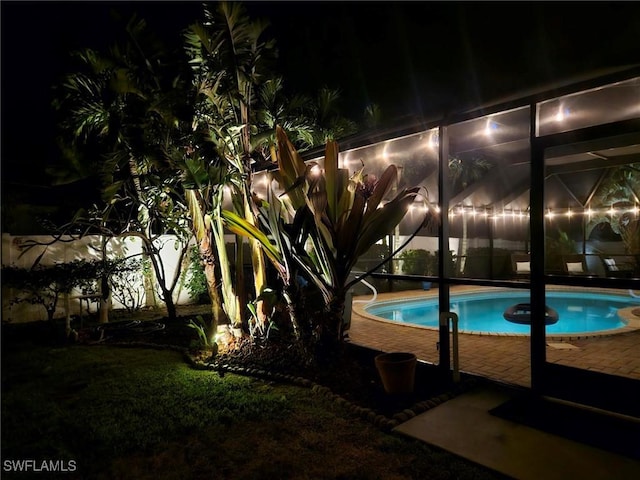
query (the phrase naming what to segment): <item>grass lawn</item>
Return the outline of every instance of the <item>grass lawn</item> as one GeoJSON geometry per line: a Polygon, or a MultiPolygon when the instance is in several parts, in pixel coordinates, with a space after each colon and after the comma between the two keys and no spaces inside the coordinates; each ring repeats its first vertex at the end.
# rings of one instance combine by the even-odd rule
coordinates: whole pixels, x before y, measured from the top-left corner
{"type": "MultiPolygon", "coordinates": [[[[3,478],[30,478],[27,474],[7,472],[6,461],[23,459],[72,461],[75,469],[54,478],[211,479],[487,479],[504,477],[455,456],[401,436],[383,433],[368,423],[351,416],[345,408],[306,388],[275,383],[229,374],[224,375],[190,368],[178,352],[162,350],[92,346],[51,347],[27,343],[19,345],[4,345],[2,355],[2,440],[3,478]]],[[[31,478],[52,478],[49,474],[35,473],[31,478]]]]}

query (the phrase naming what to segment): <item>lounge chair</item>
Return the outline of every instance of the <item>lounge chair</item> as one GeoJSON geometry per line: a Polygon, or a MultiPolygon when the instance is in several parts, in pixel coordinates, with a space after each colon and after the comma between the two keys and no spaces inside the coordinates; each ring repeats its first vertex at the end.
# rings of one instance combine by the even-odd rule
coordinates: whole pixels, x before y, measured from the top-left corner
{"type": "Polygon", "coordinates": [[[628,257],[608,256],[601,256],[606,276],[608,277],[627,278],[633,277],[634,269],[633,262],[627,261],[628,257]]]}
{"type": "Polygon", "coordinates": [[[531,271],[530,264],[530,254],[512,254],[511,256],[512,270],[515,278],[528,279],[530,276],[531,271]]]}
{"type": "Polygon", "coordinates": [[[564,274],[574,276],[591,276],[594,274],[589,271],[587,266],[586,259],[585,255],[581,254],[572,254],[568,255],[562,255],[562,261],[564,274]]]}

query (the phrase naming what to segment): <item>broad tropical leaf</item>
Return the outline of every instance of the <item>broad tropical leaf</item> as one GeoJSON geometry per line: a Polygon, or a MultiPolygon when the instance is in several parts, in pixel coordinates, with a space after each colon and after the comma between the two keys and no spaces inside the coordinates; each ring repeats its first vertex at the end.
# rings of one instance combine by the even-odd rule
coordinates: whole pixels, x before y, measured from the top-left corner
{"type": "Polygon", "coordinates": [[[221,214],[226,226],[231,232],[245,237],[252,238],[259,242],[262,246],[265,252],[271,260],[279,264],[283,263],[282,255],[265,234],[260,230],[235,213],[227,210],[222,210],[221,214]]]}

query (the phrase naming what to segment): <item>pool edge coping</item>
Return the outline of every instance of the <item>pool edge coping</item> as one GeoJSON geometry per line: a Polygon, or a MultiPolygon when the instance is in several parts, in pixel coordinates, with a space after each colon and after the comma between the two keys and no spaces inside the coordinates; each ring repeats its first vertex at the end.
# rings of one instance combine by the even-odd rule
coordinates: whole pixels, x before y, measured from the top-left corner
{"type": "MultiPolygon", "coordinates": [[[[633,310],[640,308],[640,303],[637,307],[626,307],[617,311],[620,316],[628,325],[614,330],[603,330],[591,332],[582,332],[554,334],[546,334],[545,338],[554,340],[567,341],[572,341],[597,337],[614,336],[636,331],[640,329],[640,318],[632,313],[633,310]]],[[[357,303],[352,301],[352,312],[366,319],[398,326],[413,328],[437,332],[438,328],[399,322],[382,318],[369,313],[365,310],[366,304],[373,303],[359,300],[359,296],[353,298],[357,303]]],[[[401,292],[385,292],[396,294],[397,298],[386,300],[375,300],[375,303],[383,303],[400,302],[404,300],[414,300],[420,298],[432,298],[438,296],[438,289],[431,290],[409,290],[401,292]],[[398,296],[405,293],[407,296],[398,296]]],[[[458,330],[458,334],[491,337],[506,337],[529,338],[531,333],[509,333],[477,332],[458,330]]],[[[464,291],[457,294],[470,293],[485,293],[501,291],[514,291],[515,289],[500,287],[473,287],[465,286],[464,291]]],[[[548,286],[547,290],[554,291],[584,291],[583,288],[567,286],[563,287],[557,286],[548,286]]],[[[598,293],[620,295],[621,289],[605,289],[597,289],[598,293]]]]}

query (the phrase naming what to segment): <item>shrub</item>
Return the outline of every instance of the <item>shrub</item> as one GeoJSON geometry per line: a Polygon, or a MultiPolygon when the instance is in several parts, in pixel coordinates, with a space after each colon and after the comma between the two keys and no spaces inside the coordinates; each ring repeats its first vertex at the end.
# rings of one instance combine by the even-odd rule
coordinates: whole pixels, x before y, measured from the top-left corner
{"type": "Polygon", "coordinates": [[[24,302],[43,306],[47,313],[48,320],[53,321],[60,296],[71,292],[74,288],[79,287],[84,294],[96,293],[96,280],[99,275],[99,261],[76,260],[68,263],[61,263],[50,266],[38,265],[30,269],[11,266],[3,266],[2,271],[4,285],[18,290],[18,294],[11,300],[12,304],[24,302]]]}
{"type": "Polygon", "coordinates": [[[132,313],[142,308],[144,299],[144,287],[141,282],[142,261],[140,259],[120,258],[114,261],[109,261],[106,266],[108,273],[109,284],[113,298],[120,302],[128,312],[132,313]]]}
{"type": "Polygon", "coordinates": [[[411,249],[409,250],[405,250],[400,254],[399,259],[402,260],[402,271],[407,274],[414,275],[431,275],[434,270],[437,272],[437,257],[435,257],[428,251],[424,249],[411,249]],[[433,266],[435,263],[435,270],[433,266]]]}
{"type": "Polygon", "coordinates": [[[210,301],[207,286],[207,281],[197,245],[190,248],[188,255],[189,265],[184,273],[185,277],[185,286],[191,298],[200,304],[208,303],[210,301]]]}

